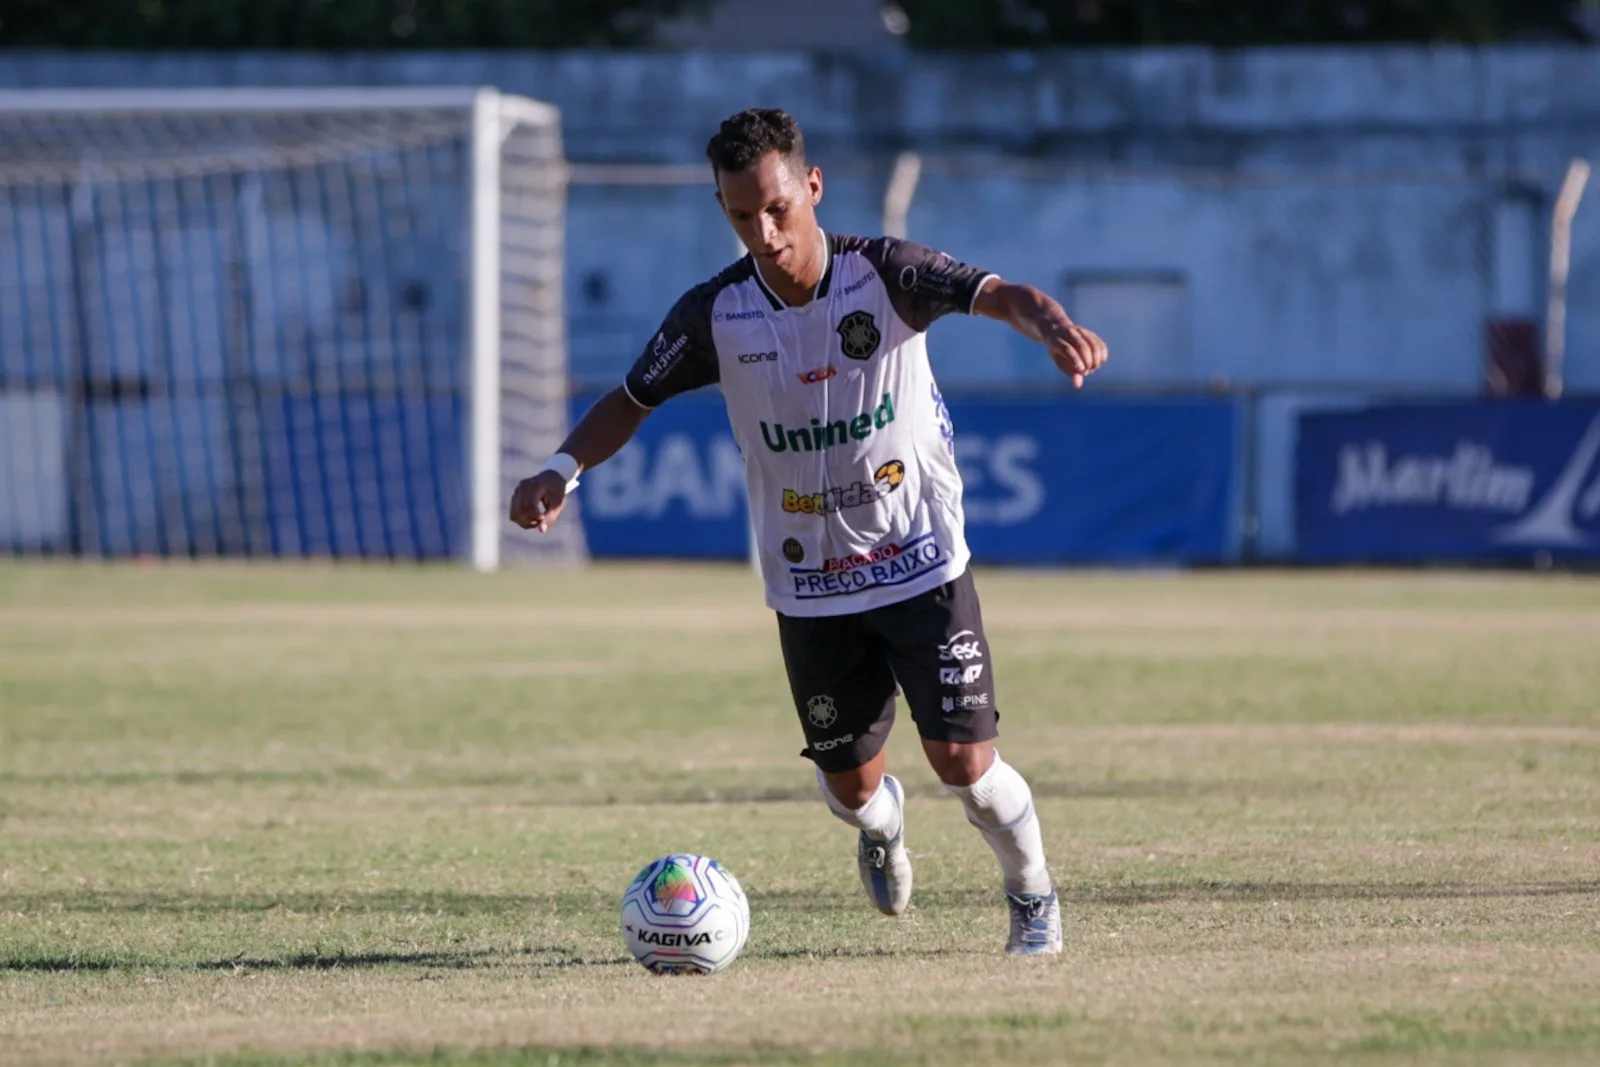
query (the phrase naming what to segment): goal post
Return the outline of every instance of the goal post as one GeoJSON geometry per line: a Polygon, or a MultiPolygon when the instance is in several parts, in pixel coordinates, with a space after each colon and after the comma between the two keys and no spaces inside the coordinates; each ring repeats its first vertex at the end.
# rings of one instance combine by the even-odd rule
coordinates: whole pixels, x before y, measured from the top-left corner
{"type": "Polygon", "coordinates": [[[568,426],[568,378],[563,293],[566,169],[556,108],[487,88],[0,92],[0,550],[51,554],[459,559],[487,571],[504,561],[584,558],[582,523],[568,520],[540,538],[504,521],[511,485],[557,447],[568,426]]]}

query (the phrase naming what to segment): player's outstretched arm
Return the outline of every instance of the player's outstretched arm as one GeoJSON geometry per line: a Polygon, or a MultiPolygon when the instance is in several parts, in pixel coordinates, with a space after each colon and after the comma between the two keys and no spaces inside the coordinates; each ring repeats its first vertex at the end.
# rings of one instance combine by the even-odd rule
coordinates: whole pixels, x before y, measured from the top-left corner
{"type": "Polygon", "coordinates": [[[1109,355],[1106,343],[1095,333],[1073,322],[1057,301],[1033,286],[1007,282],[996,276],[985,282],[972,308],[973,313],[1005,322],[1024,336],[1045,346],[1052,360],[1062,372],[1070,375],[1075,387],[1081,387],[1086,376],[1104,364],[1109,355]]]}
{"type": "Polygon", "coordinates": [[[630,399],[625,389],[619,387],[601,397],[582,417],[561,446],[553,462],[565,463],[561,456],[570,457],[577,469],[567,470],[546,469],[522,481],[514,491],[510,506],[510,520],[522,528],[545,532],[555,523],[563,507],[569,484],[581,472],[609,459],[633,437],[650,411],[630,399]]]}

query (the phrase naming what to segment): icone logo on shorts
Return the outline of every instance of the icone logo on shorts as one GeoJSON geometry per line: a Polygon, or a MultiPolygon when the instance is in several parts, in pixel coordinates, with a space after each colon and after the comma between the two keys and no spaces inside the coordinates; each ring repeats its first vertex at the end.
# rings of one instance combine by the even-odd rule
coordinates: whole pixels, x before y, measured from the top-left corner
{"type": "Polygon", "coordinates": [[[809,746],[815,752],[825,752],[852,743],[855,739],[854,734],[846,734],[839,737],[815,742],[809,746]]]}
{"type": "Polygon", "coordinates": [[[896,459],[884,463],[874,471],[872,483],[858,482],[846,487],[825,489],[819,492],[802,494],[790,489],[783,490],[782,507],[785,512],[793,514],[828,515],[846,509],[873,504],[898,488],[904,480],[905,468],[903,461],[896,459]]]}

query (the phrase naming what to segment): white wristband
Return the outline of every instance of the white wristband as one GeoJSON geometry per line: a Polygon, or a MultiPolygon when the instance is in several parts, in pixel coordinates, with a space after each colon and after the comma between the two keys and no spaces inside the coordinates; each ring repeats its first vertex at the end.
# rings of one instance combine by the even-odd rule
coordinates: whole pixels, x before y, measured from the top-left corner
{"type": "Polygon", "coordinates": [[[565,480],[567,492],[577,487],[580,464],[574,457],[566,453],[556,453],[548,459],[541,469],[559,474],[565,480]]]}

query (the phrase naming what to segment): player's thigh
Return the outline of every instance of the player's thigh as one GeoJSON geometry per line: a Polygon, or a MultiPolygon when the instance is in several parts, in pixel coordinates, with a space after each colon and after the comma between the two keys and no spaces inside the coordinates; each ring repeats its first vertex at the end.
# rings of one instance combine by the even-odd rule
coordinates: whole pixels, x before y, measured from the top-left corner
{"type": "Polygon", "coordinates": [[[778,614],[779,635],[789,684],[807,746],[801,753],[829,774],[850,771],[869,762],[882,751],[894,718],[895,679],[881,641],[855,615],[812,618],[799,618],[778,614]]]}
{"type": "Polygon", "coordinates": [[[970,745],[997,737],[999,714],[995,699],[993,666],[977,592],[969,572],[913,599],[871,612],[874,629],[883,637],[892,669],[923,740],[970,745]]]}

